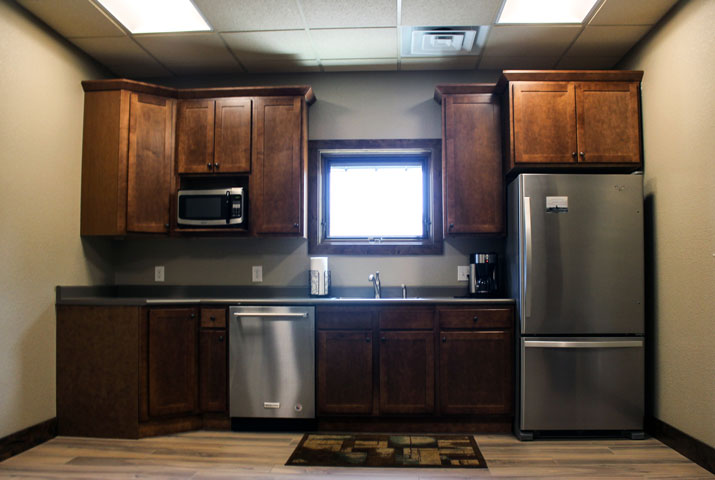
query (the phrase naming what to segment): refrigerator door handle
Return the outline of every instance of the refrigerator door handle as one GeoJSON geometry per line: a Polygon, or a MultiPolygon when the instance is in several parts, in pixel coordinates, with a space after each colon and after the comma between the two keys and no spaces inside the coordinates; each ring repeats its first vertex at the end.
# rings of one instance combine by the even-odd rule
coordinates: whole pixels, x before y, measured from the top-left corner
{"type": "Polygon", "coordinates": [[[532,294],[529,284],[529,278],[532,268],[532,233],[531,210],[531,206],[530,197],[523,197],[524,207],[524,237],[525,245],[524,262],[523,285],[525,301],[524,310],[524,325],[521,327],[525,329],[525,320],[531,318],[532,294]]]}
{"type": "Polygon", "coordinates": [[[543,340],[525,340],[524,343],[525,348],[635,348],[643,347],[643,340],[609,341],[565,341],[543,340]]]}

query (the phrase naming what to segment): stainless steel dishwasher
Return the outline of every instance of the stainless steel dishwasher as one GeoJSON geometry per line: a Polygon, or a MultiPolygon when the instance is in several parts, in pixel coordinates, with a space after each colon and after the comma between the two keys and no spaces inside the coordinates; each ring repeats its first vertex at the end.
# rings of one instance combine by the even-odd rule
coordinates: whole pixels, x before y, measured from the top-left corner
{"type": "Polygon", "coordinates": [[[235,306],[230,308],[229,333],[230,416],[248,418],[291,418],[310,419],[315,418],[315,320],[314,307],[292,306],[235,306]]]}

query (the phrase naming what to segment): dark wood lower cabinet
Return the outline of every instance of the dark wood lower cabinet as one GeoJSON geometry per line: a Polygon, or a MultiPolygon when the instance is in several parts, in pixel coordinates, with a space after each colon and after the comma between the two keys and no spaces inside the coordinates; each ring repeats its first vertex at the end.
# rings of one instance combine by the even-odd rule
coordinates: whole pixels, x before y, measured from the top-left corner
{"type": "Polygon", "coordinates": [[[157,417],[169,415],[198,413],[198,385],[197,364],[198,360],[197,341],[198,326],[196,310],[191,308],[151,309],[149,313],[148,336],[148,393],[149,417],[157,417]]]}
{"type": "Polygon", "coordinates": [[[227,408],[227,377],[228,358],[227,343],[227,333],[225,329],[211,330],[202,329],[199,334],[199,380],[200,404],[202,412],[225,412],[227,408]]]}
{"type": "Polygon", "coordinates": [[[511,331],[458,331],[454,332],[444,331],[440,332],[439,354],[440,375],[439,376],[440,408],[441,414],[508,414],[512,412],[513,372],[512,335],[511,331]]]}
{"type": "Polygon", "coordinates": [[[317,407],[319,414],[370,414],[373,410],[373,351],[372,330],[366,331],[318,331],[317,346],[317,386],[318,390],[317,407]]]}
{"type": "Polygon", "coordinates": [[[428,414],[434,411],[435,384],[434,377],[434,336],[432,331],[380,331],[380,338],[379,408],[381,414],[413,414],[417,413],[428,414]]]}

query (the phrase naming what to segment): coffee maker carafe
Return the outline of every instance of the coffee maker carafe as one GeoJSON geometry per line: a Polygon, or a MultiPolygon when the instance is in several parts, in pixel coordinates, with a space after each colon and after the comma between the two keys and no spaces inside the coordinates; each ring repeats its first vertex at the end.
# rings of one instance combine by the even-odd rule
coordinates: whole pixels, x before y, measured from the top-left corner
{"type": "Polygon", "coordinates": [[[489,295],[497,293],[498,288],[497,277],[498,258],[496,253],[472,253],[470,257],[469,284],[469,293],[472,295],[489,295]]]}

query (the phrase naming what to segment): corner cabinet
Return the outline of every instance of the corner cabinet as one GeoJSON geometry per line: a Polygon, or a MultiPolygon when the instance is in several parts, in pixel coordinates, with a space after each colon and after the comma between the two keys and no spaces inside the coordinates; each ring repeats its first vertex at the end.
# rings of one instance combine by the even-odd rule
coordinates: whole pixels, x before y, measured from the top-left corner
{"type": "Polygon", "coordinates": [[[270,87],[242,87],[195,89],[175,89],[122,79],[82,82],[85,94],[82,182],[81,235],[117,236],[138,233],[225,234],[278,235],[304,236],[307,202],[307,108],[315,99],[310,86],[270,87]],[[246,229],[204,229],[178,228],[176,224],[176,192],[181,188],[210,188],[228,184],[247,187],[248,209],[246,229]]]}
{"type": "Polygon", "coordinates": [[[85,95],[83,137],[81,235],[117,236],[132,233],[167,233],[169,229],[169,211],[173,171],[175,100],[163,96],[131,91],[126,89],[115,89],[103,91],[87,91],[85,95]]]}
{"type": "Polygon", "coordinates": [[[505,172],[510,173],[592,168],[615,171],[634,171],[642,166],[640,109],[640,82],[643,72],[629,71],[504,71],[497,87],[503,94],[503,110],[507,115],[505,125],[505,172]]]}
{"type": "Polygon", "coordinates": [[[435,100],[442,104],[443,170],[442,176],[443,186],[444,232],[446,236],[470,234],[502,234],[504,230],[504,191],[502,177],[502,166],[499,97],[494,94],[494,85],[438,85],[435,92],[435,100]]]}

